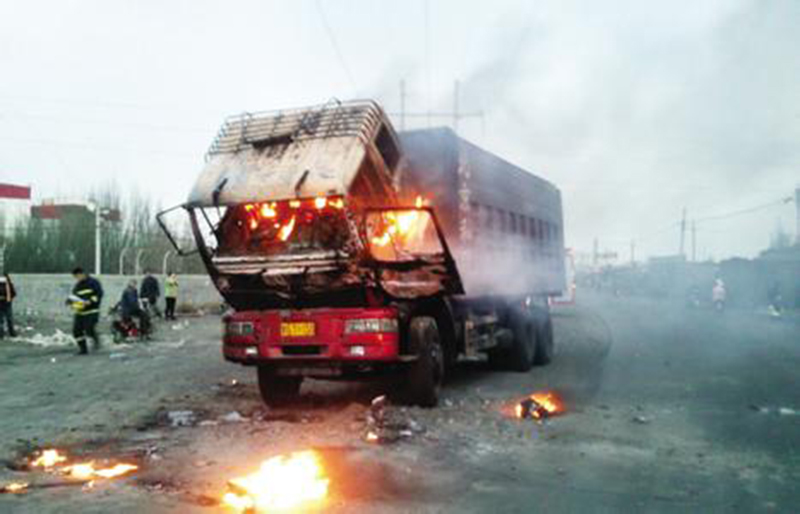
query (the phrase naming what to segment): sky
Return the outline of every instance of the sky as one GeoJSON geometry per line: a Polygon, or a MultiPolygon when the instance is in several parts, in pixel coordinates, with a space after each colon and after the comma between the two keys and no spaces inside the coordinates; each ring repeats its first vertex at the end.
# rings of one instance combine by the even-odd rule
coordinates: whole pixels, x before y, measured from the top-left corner
{"type": "MultiPolygon", "coordinates": [[[[682,210],[687,218],[686,252],[692,252],[688,229],[696,219],[696,257],[703,260],[758,255],[778,230],[795,233],[795,205],[784,201],[800,183],[800,1],[565,1],[345,0],[253,1],[9,1],[0,2],[0,181],[32,185],[36,199],[82,197],[89,190],[112,186],[154,197],[163,207],[183,202],[201,168],[203,156],[225,115],[322,103],[330,99],[375,98],[392,114],[400,110],[400,81],[405,81],[407,112],[452,111],[455,81],[459,81],[459,107],[463,113],[483,113],[458,122],[461,136],[555,183],[563,193],[567,246],[588,252],[594,243],[627,261],[633,240],[637,259],[678,253],[682,210]]],[[[453,124],[450,118],[407,117],[406,128],[453,124]]]]}

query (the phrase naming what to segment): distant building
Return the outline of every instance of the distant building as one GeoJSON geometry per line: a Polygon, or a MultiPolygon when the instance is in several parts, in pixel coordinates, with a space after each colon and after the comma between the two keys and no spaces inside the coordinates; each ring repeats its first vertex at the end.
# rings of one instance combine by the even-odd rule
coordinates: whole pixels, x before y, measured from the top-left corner
{"type": "Polygon", "coordinates": [[[0,238],[6,237],[20,219],[27,217],[31,206],[31,187],[2,183],[0,183],[0,238]]]}

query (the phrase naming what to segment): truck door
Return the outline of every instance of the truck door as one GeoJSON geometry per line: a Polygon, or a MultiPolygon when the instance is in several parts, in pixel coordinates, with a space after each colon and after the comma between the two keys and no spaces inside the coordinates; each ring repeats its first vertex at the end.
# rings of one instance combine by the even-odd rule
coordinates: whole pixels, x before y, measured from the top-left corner
{"type": "Polygon", "coordinates": [[[463,294],[463,287],[456,264],[450,252],[434,213],[430,207],[395,208],[365,210],[362,233],[369,256],[369,264],[375,269],[378,283],[390,295],[402,298],[414,298],[445,294],[463,294]]]}

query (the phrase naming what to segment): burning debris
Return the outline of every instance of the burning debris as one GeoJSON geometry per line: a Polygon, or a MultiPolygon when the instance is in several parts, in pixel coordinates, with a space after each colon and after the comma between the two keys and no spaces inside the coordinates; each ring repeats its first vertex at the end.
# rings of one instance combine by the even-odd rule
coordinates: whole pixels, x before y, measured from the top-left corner
{"type": "Polygon", "coordinates": [[[534,393],[519,402],[515,407],[515,416],[519,419],[532,419],[541,421],[564,411],[562,401],[552,392],[541,392],[534,393]]]}
{"type": "Polygon", "coordinates": [[[388,405],[388,401],[386,395],[381,395],[372,400],[366,419],[366,429],[364,433],[364,438],[365,442],[380,444],[394,443],[402,439],[411,437],[416,433],[424,432],[422,428],[412,420],[401,419],[396,416],[391,416],[387,409],[388,405]]]}
{"type": "Polygon", "coordinates": [[[275,510],[306,509],[322,503],[328,495],[329,480],[326,476],[318,455],[314,451],[308,450],[284,456],[280,455],[264,461],[256,472],[246,476],[230,480],[228,484],[228,492],[222,497],[222,504],[242,513],[255,513],[275,510]]]}
{"type": "Polygon", "coordinates": [[[45,449],[27,462],[25,467],[30,471],[38,470],[68,478],[68,481],[43,484],[32,484],[25,482],[14,482],[0,487],[0,493],[23,493],[35,488],[53,487],[75,485],[86,485],[91,487],[96,480],[117,478],[130,473],[140,468],[136,465],[129,463],[111,463],[106,461],[92,460],[80,462],[72,462],[68,456],[56,449],[45,449]]]}

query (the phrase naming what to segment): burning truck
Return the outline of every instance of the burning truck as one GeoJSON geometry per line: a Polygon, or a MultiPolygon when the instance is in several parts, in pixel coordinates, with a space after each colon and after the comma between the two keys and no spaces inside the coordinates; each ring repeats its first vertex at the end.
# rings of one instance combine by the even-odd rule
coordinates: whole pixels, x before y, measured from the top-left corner
{"type": "Polygon", "coordinates": [[[559,294],[565,281],[561,196],[556,186],[462,139],[446,128],[396,133],[383,109],[373,101],[332,102],[311,108],[247,114],[228,118],[208,151],[204,167],[185,204],[158,214],[159,222],[180,254],[199,253],[215,285],[232,309],[224,316],[223,355],[226,360],[256,368],[262,400],[273,406],[296,396],[304,378],[355,379],[384,374],[396,378],[395,397],[420,406],[435,406],[448,369],[458,361],[486,356],[494,367],[524,372],[553,358],[553,333],[547,298],[559,294]],[[181,212],[188,214],[191,237],[181,237],[170,217],[181,212]]]}

